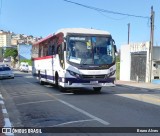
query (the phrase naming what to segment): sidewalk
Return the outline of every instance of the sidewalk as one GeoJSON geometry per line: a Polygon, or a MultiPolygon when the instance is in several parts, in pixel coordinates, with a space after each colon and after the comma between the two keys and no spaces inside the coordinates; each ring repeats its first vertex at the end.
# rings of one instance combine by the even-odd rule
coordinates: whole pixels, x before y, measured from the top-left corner
{"type": "Polygon", "coordinates": [[[2,132],[2,128],[11,128],[12,126],[8,116],[7,109],[6,111],[4,100],[0,92],[0,128],[1,126],[0,132],[0,136],[15,136],[13,134],[9,133],[7,133],[3,134],[2,132]]]}
{"type": "Polygon", "coordinates": [[[147,83],[141,82],[127,81],[122,81],[118,80],[114,83],[117,85],[121,85],[135,87],[141,88],[150,89],[160,90],[160,84],[147,83]]]}
{"type": "Polygon", "coordinates": [[[4,117],[2,111],[2,105],[0,105],[0,127],[3,127],[4,125],[4,117]]]}
{"type": "MultiPolygon", "coordinates": [[[[0,126],[1,128],[5,126],[4,117],[3,109],[4,109],[3,105],[4,105],[3,99],[1,93],[0,96],[0,126]]],[[[0,129],[0,136],[5,136],[5,135],[1,133],[2,129],[1,131],[0,129]]]]}
{"type": "Polygon", "coordinates": [[[115,84],[120,87],[125,88],[127,88],[128,92],[126,93],[120,93],[117,95],[124,97],[135,100],[142,102],[143,102],[156,105],[160,106],[160,84],[147,83],[141,82],[125,81],[121,81],[117,80],[115,84]]]}

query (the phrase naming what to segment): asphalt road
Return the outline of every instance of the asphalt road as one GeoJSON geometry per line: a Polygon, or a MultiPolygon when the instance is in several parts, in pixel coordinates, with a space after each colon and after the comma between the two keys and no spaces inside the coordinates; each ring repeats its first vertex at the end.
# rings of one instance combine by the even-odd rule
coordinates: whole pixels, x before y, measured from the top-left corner
{"type": "MultiPolygon", "coordinates": [[[[125,127],[160,127],[160,101],[159,96],[160,92],[152,91],[147,91],[142,89],[138,89],[133,87],[120,86],[103,88],[101,93],[99,94],[94,93],[91,88],[86,88],[74,90],[70,90],[69,92],[61,92],[53,86],[49,85],[39,85],[38,81],[32,77],[31,73],[23,73],[15,70],[15,79],[0,80],[0,90],[4,98],[5,103],[11,122],[14,127],[125,127]]],[[[115,136],[120,135],[124,136],[133,135],[138,135],[145,136],[145,133],[137,134],[129,134],[127,133],[123,134],[113,133],[115,134],[107,133],[79,133],[73,134],[68,133],[60,135],[111,135],[115,136]]],[[[159,135],[153,133],[149,134],[146,135],[159,135]]],[[[52,134],[41,134],[44,135],[54,135],[52,134]]]]}

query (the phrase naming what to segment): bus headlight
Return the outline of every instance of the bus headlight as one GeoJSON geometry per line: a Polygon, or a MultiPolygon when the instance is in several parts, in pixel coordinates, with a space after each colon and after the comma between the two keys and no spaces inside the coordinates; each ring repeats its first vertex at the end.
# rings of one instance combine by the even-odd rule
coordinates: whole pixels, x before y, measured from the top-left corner
{"type": "Polygon", "coordinates": [[[66,70],[70,73],[69,74],[75,77],[80,78],[81,77],[80,74],[74,72],[69,70],[66,70]]]}
{"type": "Polygon", "coordinates": [[[115,70],[113,71],[112,72],[105,75],[105,78],[108,78],[114,75],[116,71],[115,70]]]}

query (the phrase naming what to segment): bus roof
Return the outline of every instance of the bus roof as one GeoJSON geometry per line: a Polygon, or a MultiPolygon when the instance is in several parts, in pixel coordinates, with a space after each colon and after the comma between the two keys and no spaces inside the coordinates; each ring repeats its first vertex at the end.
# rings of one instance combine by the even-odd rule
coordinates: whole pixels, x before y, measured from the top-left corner
{"type": "Polygon", "coordinates": [[[106,35],[110,35],[110,33],[106,31],[102,30],[93,29],[81,28],[66,28],[58,30],[55,34],[57,34],[61,32],[65,35],[63,36],[65,36],[70,33],[79,34],[95,34],[106,35]]]}
{"type": "Polygon", "coordinates": [[[81,28],[64,28],[59,30],[55,33],[51,34],[48,36],[34,43],[33,45],[36,45],[47,40],[48,39],[55,36],[56,35],[60,33],[63,33],[64,37],[66,37],[68,33],[69,34],[89,34],[104,35],[110,35],[110,33],[106,31],[102,30],[93,29],[81,28]]]}

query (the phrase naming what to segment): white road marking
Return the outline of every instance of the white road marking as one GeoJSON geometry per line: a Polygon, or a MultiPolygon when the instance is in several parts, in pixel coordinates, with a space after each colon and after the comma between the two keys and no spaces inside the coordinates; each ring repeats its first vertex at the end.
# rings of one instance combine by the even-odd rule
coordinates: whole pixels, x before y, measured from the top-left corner
{"type": "Polygon", "coordinates": [[[94,120],[95,120],[103,124],[104,125],[109,125],[110,123],[95,116],[77,107],[62,100],[57,98],[58,97],[56,97],[52,95],[48,94],[50,96],[54,98],[58,101],[66,105],[79,112],[93,119],[94,120]]]}
{"type": "Polygon", "coordinates": [[[80,112],[93,119],[96,120],[101,123],[105,125],[109,125],[110,123],[103,120],[85,111],[77,107],[66,102],[65,101],[59,100],[59,101],[72,108],[80,112]]]}
{"type": "MultiPolygon", "coordinates": [[[[10,121],[9,118],[4,118],[5,126],[1,129],[3,129],[7,128],[11,130],[11,128],[12,126],[10,121]]],[[[10,132],[6,132],[5,135],[8,136],[14,136],[13,132],[12,134],[11,132],[10,130],[10,132]]]]}
{"type": "Polygon", "coordinates": [[[18,106],[31,104],[41,103],[46,102],[55,101],[57,100],[43,100],[45,101],[41,101],[29,102],[24,103],[16,104],[18,106]]]}
{"type": "Polygon", "coordinates": [[[12,127],[11,124],[10,120],[8,119],[10,118],[4,118],[5,124],[4,128],[5,127],[12,127]]]}
{"type": "Polygon", "coordinates": [[[24,76],[22,77],[29,78],[33,78],[33,76],[26,75],[28,76],[24,76]]]}
{"type": "Polygon", "coordinates": [[[70,94],[74,94],[72,93],[58,93],[53,95],[65,95],[68,94],[66,95],[70,94]]]}
{"type": "Polygon", "coordinates": [[[34,86],[38,86],[36,85],[35,84],[24,80],[25,83],[30,84],[34,86]]]}
{"type": "Polygon", "coordinates": [[[24,97],[32,95],[39,95],[48,94],[46,93],[29,93],[25,94],[17,95],[12,96],[13,98],[16,97],[24,97]]]}
{"type": "Polygon", "coordinates": [[[3,99],[2,95],[0,93],[0,99],[3,99]]]}
{"type": "MultiPolygon", "coordinates": [[[[42,93],[44,92],[40,93],[36,93],[38,92],[34,93],[28,93],[24,94],[26,93],[18,95],[16,93],[12,94],[12,96],[13,98],[18,97],[24,97],[32,95],[42,95],[47,94],[45,95],[49,94],[46,92],[42,93]]],[[[72,93],[58,93],[53,95],[61,95],[70,94],[74,94],[72,93]]]]}
{"type": "Polygon", "coordinates": [[[65,125],[70,124],[83,122],[94,121],[94,119],[87,119],[89,120],[84,120],[72,121],[59,124],[52,126],[55,127],[65,125]]]}
{"type": "Polygon", "coordinates": [[[7,114],[8,114],[6,109],[2,109],[2,113],[7,114]]]}
{"type": "MultiPolygon", "coordinates": [[[[5,126],[3,128],[5,129],[6,128],[10,129],[12,126],[10,121],[9,118],[4,118],[5,126]]],[[[10,132],[6,132],[5,135],[8,136],[14,136],[14,134],[10,132]]]]}
{"type": "Polygon", "coordinates": [[[0,104],[4,104],[4,102],[2,101],[0,101],[0,104]]]}

